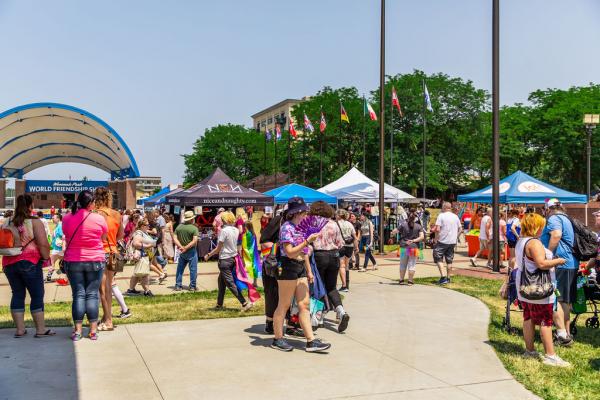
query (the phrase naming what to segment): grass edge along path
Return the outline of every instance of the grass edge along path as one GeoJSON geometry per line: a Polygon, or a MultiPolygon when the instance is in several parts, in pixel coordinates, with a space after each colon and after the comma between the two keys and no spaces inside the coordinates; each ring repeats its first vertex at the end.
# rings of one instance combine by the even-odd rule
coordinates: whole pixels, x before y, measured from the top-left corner
{"type": "MultiPolygon", "coordinates": [[[[523,358],[522,354],[525,350],[522,334],[522,314],[518,312],[511,312],[511,324],[519,332],[515,335],[508,334],[503,328],[502,323],[505,313],[505,301],[500,298],[498,294],[502,281],[460,276],[453,276],[452,283],[445,287],[476,298],[485,304],[490,311],[490,320],[488,328],[489,341],[504,366],[514,378],[533,393],[546,400],[571,400],[596,399],[600,398],[600,330],[585,328],[583,314],[578,321],[578,333],[575,344],[570,348],[556,348],[556,352],[564,359],[574,365],[570,369],[545,366],[539,361],[523,358]]],[[[437,286],[433,278],[418,278],[414,282],[426,285],[437,286]]],[[[543,348],[540,342],[538,328],[536,328],[536,349],[543,355],[543,348]]]]}
{"type": "MultiPolygon", "coordinates": [[[[120,308],[117,303],[113,300],[113,321],[115,325],[156,322],[177,321],[240,317],[264,315],[264,305],[262,289],[261,297],[249,311],[243,312],[237,299],[227,291],[224,303],[224,309],[215,310],[217,291],[182,292],[165,295],[157,295],[153,297],[135,296],[125,296],[126,302],[133,314],[129,319],[119,319],[120,308]]],[[[71,311],[71,302],[45,303],[45,317],[47,325],[53,327],[72,326],[71,311]]],[[[13,323],[8,306],[0,306],[0,328],[15,328],[13,323]]],[[[27,327],[34,327],[27,305],[25,316],[27,327]]],[[[103,314],[100,306],[100,316],[103,314]]]]}

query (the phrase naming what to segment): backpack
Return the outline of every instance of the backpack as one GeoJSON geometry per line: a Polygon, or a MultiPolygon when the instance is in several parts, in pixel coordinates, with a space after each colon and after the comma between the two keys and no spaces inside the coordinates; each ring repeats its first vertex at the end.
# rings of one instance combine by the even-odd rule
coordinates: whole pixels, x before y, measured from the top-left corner
{"type": "Polygon", "coordinates": [[[563,215],[570,221],[574,232],[574,240],[572,248],[573,254],[578,261],[586,261],[597,256],[598,252],[598,235],[587,227],[577,219],[569,217],[567,214],[559,213],[556,215],[563,215]]]}
{"type": "MultiPolygon", "coordinates": [[[[19,231],[17,227],[12,224],[12,220],[7,220],[0,228],[0,255],[7,256],[17,256],[21,254],[23,249],[29,245],[34,239],[31,239],[26,245],[22,245],[21,236],[19,231]]],[[[33,238],[33,232],[31,232],[31,237],[33,238]]],[[[28,228],[24,226],[25,230],[28,228]]]]}

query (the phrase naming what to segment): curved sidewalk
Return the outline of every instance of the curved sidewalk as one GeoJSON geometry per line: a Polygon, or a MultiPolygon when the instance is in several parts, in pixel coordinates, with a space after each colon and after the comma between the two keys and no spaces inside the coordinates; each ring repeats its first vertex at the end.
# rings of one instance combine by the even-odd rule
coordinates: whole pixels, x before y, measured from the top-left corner
{"type": "Polygon", "coordinates": [[[395,285],[372,274],[365,274],[364,283],[355,283],[345,297],[345,305],[352,318],[347,333],[340,335],[329,329],[318,330],[317,335],[333,344],[329,355],[304,353],[302,340],[289,340],[298,348],[290,354],[268,348],[272,338],[262,333],[263,317],[124,325],[113,332],[102,334],[97,343],[86,339],[74,344],[68,339],[69,328],[59,329],[59,336],[47,339],[32,339],[31,332],[27,338],[12,339],[13,330],[0,330],[0,397],[10,399],[99,399],[116,398],[139,399],[214,399],[218,398],[269,399],[460,399],[536,399],[505,370],[487,342],[488,309],[480,301],[450,290],[417,285],[413,287],[395,285]]]}

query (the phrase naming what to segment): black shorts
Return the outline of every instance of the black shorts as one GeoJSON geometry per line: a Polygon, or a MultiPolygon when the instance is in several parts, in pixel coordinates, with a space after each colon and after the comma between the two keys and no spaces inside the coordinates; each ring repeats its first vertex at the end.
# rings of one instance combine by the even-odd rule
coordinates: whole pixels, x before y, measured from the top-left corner
{"type": "Polygon", "coordinates": [[[555,271],[557,282],[557,289],[559,293],[557,297],[558,302],[573,304],[576,300],[577,290],[576,284],[577,276],[577,269],[569,269],[557,268],[555,271]]]}
{"type": "Polygon", "coordinates": [[[511,249],[515,249],[517,241],[515,239],[514,241],[511,239],[507,239],[508,247],[511,249]]]}
{"type": "Polygon", "coordinates": [[[340,257],[344,257],[351,258],[353,254],[354,247],[348,246],[343,246],[339,251],[339,255],[340,257]]]}
{"type": "Polygon", "coordinates": [[[281,257],[281,264],[278,273],[277,280],[295,280],[301,278],[307,277],[307,274],[305,266],[304,261],[300,261],[286,257],[281,257]]]}
{"type": "Polygon", "coordinates": [[[452,264],[454,256],[455,244],[446,244],[438,242],[435,245],[433,249],[433,258],[435,263],[441,262],[445,259],[446,264],[452,264]]]}

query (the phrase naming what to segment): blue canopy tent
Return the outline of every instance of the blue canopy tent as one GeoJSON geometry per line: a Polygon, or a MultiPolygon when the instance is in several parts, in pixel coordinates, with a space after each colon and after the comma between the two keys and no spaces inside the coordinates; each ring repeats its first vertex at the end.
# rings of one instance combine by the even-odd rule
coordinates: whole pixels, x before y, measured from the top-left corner
{"type": "Polygon", "coordinates": [[[168,185],[156,193],[150,196],[144,198],[138,199],[137,203],[140,205],[143,205],[147,207],[153,206],[151,204],[145,205],[148,203],[150,203],[155,200],[167,194],[171,191],[168,185]]]}
{"type": "Polygon", "coordinates": [[[291,198],[295,196],[299,196],[303,198],[306,203],[313,203],[320,200],[330,204],[337,204],[337,198],[299,184],[292,183],[271,190],[264,193],[266,195],[273,196],[276,204],[284,204],[291,198]]]}
{"type": "MultiPolygon", "coordinates": [[[[511,175],[501,180],[499,186],[499,202],[503,204],[515,203],[536,204],[543,204],[547,198],[557,198],[563,203],[587,203],[587,196],[570,192],[540,181],[521,171],[517,171],[511,175]]],[[[458,195],[458,201],[464,202],[485,203],[492,203],[492,185],[469,194],[458,195]]]]}

